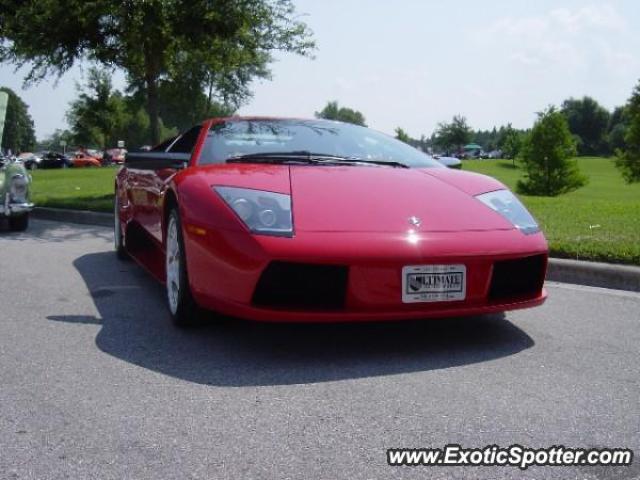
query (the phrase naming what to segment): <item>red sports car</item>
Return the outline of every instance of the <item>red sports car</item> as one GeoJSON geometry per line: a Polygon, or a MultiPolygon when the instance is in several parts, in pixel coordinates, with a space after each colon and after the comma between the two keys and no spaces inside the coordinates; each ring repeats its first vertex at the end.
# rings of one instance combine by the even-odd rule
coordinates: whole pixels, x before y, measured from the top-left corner
{"type": "Polygon", "coordinates": [[[427,155],[391,137],[363,127],[333,121],[242,117],[212,119],[146,152],[129,153],[115,184],[115,247],[120,257],[131,256],[166,286],[168,307],[176,324],[189,325],[200,307],[232,316],[267,321],[343,321],[409,319],[480,314],[542,305],[547,295],[543,288],[548,252],[547,243],[536,222],[519,201],[504,185],[492,178],[468,172],[448,169],[427,155]]]}

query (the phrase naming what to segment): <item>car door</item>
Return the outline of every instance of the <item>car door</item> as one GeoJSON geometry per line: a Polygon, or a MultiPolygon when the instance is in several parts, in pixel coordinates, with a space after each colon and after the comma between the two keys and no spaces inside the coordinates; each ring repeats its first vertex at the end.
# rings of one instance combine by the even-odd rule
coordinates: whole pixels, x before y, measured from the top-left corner
{"type": "Polygon", "coordinates": [[[169,139],[148,151],[130,152],[125,160],[124,176],[123,181],[127,197],[122,207],[128,210],[128,218],[146,231],[153,237],[153,220],[156,216],[154,212],[155,206],[150,203],[150,192],[154,181],[155,171],[160,169],[167,164],[166,158],[166,149],[180,137],[176,136],[169,139]]]}
{"type": "Polygon", "coordinates": [[[164,196],[171,180],[181,167],[186,167],[191,159],[191,153],[197,142],[202,126],[198,125],[185,132],[163,153],[158,155],[158,159],[164,159],[164,162],[152,163],[148,169],[141,169],[137,175],[137,196],[136,216],[139,222],[158,244],[162,243],[162,221],[164,210],[164,196]]]}

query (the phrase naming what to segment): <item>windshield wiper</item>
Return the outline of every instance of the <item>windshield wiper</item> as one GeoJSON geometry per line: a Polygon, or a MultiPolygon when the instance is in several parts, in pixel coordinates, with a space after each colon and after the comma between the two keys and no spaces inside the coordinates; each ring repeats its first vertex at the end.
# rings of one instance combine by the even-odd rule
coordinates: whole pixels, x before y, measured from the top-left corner
{"type": "Polygon", "coordinates": [[[374,165],[386,166],[400,168],[412,168],[408,165],[400,162],[395,161],[373,160],[357,158],[347,158],[349,157],[343,159],[343,162],[348,163],[375,164],[374,165]]]}
{"type": "Polygon", "coordinates": [[[277,163],[300,162],[311,164],[332,164],[336,165],[345,164],[370,164],[401,168],[410,168],[409,166],[400,162],[379,160],[372,160],[355,157],[350,157],[306,151],[288,151],[286,152],[269,152],[248,154],[231,157],[226,160],[227,163],[250,163],[259,160],[263,163],[277,163]]]}

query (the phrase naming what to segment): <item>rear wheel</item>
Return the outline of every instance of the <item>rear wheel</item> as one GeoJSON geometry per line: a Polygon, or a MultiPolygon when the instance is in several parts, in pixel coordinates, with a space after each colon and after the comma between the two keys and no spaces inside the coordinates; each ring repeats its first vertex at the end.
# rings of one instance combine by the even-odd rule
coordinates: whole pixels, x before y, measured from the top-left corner
{"type": "Polygon", "coordinates": [[[9,226],[12,231],[24,231],[28,228],[29,222],[29,214],[25,214],[9,218],[9,226]]]}
{"type": "Polygon", "coordinates": [[[166,278],[166,290],[168,305],[174,324],[180,327],[192,326],[198,322],[199,309],[191,293],[189,285],[184,244],[179,214],[177,208],[173,208],[169,213],[166,237],[166,254],[165,258],[166,278]]]}

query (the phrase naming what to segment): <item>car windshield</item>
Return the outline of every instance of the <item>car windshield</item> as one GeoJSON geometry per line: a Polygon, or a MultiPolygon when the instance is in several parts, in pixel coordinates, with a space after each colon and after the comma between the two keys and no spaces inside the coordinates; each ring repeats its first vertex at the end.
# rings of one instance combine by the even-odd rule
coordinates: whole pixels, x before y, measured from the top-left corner
{"type": "Polygon", "coordinates": [[[440,163],[422,152],[396,139],[368,128],[335,121],[318,120],[262,119],[255,120],[230,120],[213,126],[209,132],[199,162],[200,164],[223,163],[229,160],[237,160],[249,155],[245,160],[258,163],[262,161],[259,154],[267,154],[269,163],[274,163],[274,156],[282,155],[282,161],[290,161],[292,156],[329,156],[352,160],[359,160],[373,162],[378,165],[395,163],[417,168],[442,167],[440,163]]]}

